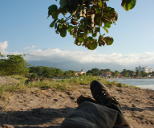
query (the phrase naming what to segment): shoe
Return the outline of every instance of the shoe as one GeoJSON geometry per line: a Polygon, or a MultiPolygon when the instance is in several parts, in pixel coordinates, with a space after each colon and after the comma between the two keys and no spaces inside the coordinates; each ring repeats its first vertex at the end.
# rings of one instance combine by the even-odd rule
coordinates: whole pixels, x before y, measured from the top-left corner
{"type": "Polygon", "coordinates": [[[91,82],[90,87],[93,98],[97,101],[97,103],[107,106],[109,105],[115,108],[116,109],[117,109],[116,106],[121,104],[119,104],[119,103],[114,97],[110,96],[110,95],[106,89],[105,86],[98,82],[98,81],[95,80],[91,82]]]}
{"type": "Polygon", "coordinates": [[[96,101],[95,101],[89,97],[85,97],[81,95],[81,96],[77,98],[77,104],[79,105],[84,102],[86,101],[96,103],[96,101]]]}
{"type": "Polygon", "coordinates": [[[93,98],[96,100],[96,103],[103,105],[110,108],[118,111],[117,119],[115,124],[114,128],[130,128],[129,124],[128,124],[123,115],[122,111],[120,109],[120,105],[118,101],[113,97],[109,94],[105,87],[105,86],[98,82],[98,81],[95,80],[91,82],[90,87],[93,98]]]}

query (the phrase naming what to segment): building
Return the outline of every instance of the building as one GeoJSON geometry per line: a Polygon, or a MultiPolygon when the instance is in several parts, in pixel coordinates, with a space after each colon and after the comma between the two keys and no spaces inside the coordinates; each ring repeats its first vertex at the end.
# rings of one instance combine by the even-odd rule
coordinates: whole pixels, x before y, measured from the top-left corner
{"type": "Polygon", "coordinates": [[[144,72],[148,73],[152,73],[153,71],[153,69],[148,67],[144,67],[144,72]]]}
{"type": "Polygon", "coordinates": [[[140,67],[136,67],[136,72],[140,72],[151,73],[153,72],[153,69],[149,67],[144,67],[138,66],[140,67]]]}
{"type": "Polygon", "coordinates": [[[86,75],[86,71],[85,73],[82,69],[81,71],[77,71],[75,72],[75,76],[77,76],[86,75]]]}

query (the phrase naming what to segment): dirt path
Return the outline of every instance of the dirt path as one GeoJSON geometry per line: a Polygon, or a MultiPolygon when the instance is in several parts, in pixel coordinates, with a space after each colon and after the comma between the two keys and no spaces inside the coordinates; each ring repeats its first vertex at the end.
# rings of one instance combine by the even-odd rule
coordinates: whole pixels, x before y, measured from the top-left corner
{"type": "MultiPolygon", "coordinates": [[[[90,92],[88,88],[83,88],[80,86],[79,88],[71,91],[61,92],[62,91],[57,91],[53,89],[42,90],[35,88],[33,88],[24,92],[18,92],[11,94],[9,94],[7,99],[0,98],[0,103],[0,125],[3,125],[3,128],[9,128],[13,127],[20,128],[59,128],[60,124],[69,113],[77,106],[76,103],[76,98],[82,94],[84,94],[84,96],[90,96],[90,92]]],[[[122,106],[122,109],[128,121],[133,127],[134,128],[154,128],[154,91],[150,90],[144,90],[136,88],[128,87],[119,87],[111,86],[113,87],[108,87],[109,92],[118,99],[122,106]]]]}

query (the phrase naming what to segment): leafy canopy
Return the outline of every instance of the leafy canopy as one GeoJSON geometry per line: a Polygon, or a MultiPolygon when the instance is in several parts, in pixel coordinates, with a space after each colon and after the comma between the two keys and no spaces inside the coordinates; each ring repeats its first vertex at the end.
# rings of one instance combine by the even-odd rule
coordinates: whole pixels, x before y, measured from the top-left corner
{"type": "MultiPolygon", "coordinates": [[[[75,39],[74,43],[79,46],[84,46],[89,49],[93,50],[97,48],[97,46],[112,45],[113,41],[114,41],[112,37],[105,35],[108,33],[108,29],[110,28],[112,24],[116,22],[118,18],[118,15],[114,8],[111,7],[106,3],[110,0],[59,0],[59,4],[58,6],[54,4],[48,7],[48,16],[53,18],[53,20],[49,27],[54,28],[57,34],[60,34],[61,37],[65,37],[68,33],[74,37],[75,39]]],[[[133,8],[134,8],[135,4],[136,4],[136,0],[122,0],[121,4],[123,8],[127,11],[133,8]]]]}

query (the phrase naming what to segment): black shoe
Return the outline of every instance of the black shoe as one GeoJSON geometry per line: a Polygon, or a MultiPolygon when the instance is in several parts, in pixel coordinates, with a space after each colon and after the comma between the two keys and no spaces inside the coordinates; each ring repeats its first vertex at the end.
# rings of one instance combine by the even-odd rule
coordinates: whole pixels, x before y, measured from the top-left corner
{"type": "Polygon", "coordinates": [[[110,95],[107,91],[105,87],[105,86],[98,82],[98,81],[95,80],[91,82],[90,87],[93,98],[95,99],[98,104],[100,104],[104,105],[113,109],[115,109],[119,111],[120,111],[119,107],[120,105],[119,103],[114,97],[110,96],[110,95]]]}
{"type": "Polygon", "coordinates": [[[115,124],[114,128],[130,128],[129,124],[128,124],[123,115],[120,109],[120,105],[118,101],[108,93],[105,87],[105,86],[98,82],[98,81],[95,80],[91,82],[90,87],[93,98],[95,99],[97,103],[108,107],[110,108],[118,111],[117,119],[115,124]]]}
{"type": "Polygon", "coordinates": [[[89,97],[85,97],[81,95],[81,96],[77,98],[77,104],[79,105],[84,102],[86,101],[96,103],[96,101],[95,101],[89,97]]]}

